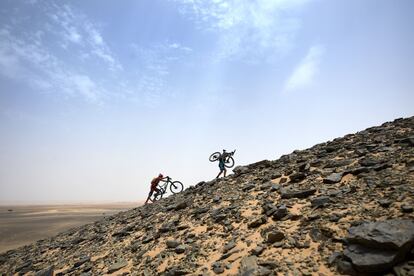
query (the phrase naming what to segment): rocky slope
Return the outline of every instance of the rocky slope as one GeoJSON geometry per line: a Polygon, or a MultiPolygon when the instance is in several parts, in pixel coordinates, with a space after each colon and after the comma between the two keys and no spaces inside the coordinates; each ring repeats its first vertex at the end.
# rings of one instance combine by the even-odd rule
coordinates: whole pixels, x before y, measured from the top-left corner
{"type": "Polygon", "coordinates": [[[73,229],[48,239],[0,255],[0,274],[55,275],[216,275],[311,275],[364,274],[414,275],[414,213],[414,117],[400,119],[300,151],[295,151],[274,161],[262,161],[234,169],[234,174],[223,179],[199,183],[176,195],[171,196],[156,203],[126,211],[92,224],[73,229]]]}

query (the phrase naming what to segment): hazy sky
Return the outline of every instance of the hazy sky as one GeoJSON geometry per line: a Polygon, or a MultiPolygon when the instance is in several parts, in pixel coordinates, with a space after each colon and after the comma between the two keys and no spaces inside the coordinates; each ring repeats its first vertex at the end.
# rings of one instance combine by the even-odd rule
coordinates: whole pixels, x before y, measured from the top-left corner
{"type": "Polygon", "coordinates": [[[414,115],[414,0],[148,0],[100,1],[96,0],[48,1],[1,0],[0,5],[0,203],[15,202],[50,202],[127,201],[145,199],[151,178],[161,172],[183,182],[186,186],[214,178],[218,171],[218,164],[208,162],[208,156],[216,150],[237,149],[235,158],[238,164],[246,164],[264,159],[276,159],[281,155],[397,118],[414,115]]]}

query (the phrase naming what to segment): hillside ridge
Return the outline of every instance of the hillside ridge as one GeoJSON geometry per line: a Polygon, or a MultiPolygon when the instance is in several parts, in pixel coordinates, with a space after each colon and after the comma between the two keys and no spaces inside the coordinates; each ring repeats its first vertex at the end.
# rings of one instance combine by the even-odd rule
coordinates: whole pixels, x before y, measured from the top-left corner
{"type": "Polygon", "coordinates": [[[302,150],[296,150],[275,160],[264,160],[244,166],[234,167],[234,173],[226,177],[196,184],[177,194],[148,205],[138,207],[81,227],[75,228],[48,239],[0,254],[0,274],[37,275],[213,275],[334,275],[342,274],[357,275],[373,274],[414,275],[414,265],[414,116],[403,119],[399,119],[302,150]]]}

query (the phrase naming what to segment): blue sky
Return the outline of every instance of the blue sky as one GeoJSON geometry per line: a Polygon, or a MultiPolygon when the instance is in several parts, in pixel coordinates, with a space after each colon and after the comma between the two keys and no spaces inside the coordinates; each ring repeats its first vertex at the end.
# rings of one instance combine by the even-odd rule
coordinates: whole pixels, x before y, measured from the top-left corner
{"type": "Polygon", "coordinates": [[[0,7],[0,203],[17,202],[26,203],[111,201],[129,201],[145,199],[151,178],[161,172],[183,182],[187,186],[213,178],[218,171],[217,164],[208,162],[209,153],[223,149],[237,149],[236,160],[238,164],[246,164],[264,159],[276,159],[281,155],[397,118],[414,115],[414,36],[413,1],[369,0],[257,0],[253,1],[207,0],[190,0],[96,1],[22,1],[2,0],[0,7]]]}

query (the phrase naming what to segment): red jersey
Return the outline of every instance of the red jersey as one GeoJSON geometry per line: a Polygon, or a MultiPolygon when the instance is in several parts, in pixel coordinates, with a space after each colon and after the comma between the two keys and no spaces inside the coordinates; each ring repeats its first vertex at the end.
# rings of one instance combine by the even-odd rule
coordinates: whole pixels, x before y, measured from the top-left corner
{"type": "Polygon", "coordinates": [[[155,189],[159,183],[162,179],[163,178],[157,177],[155,178],[151,181],[151,189],[155,189]]]}

